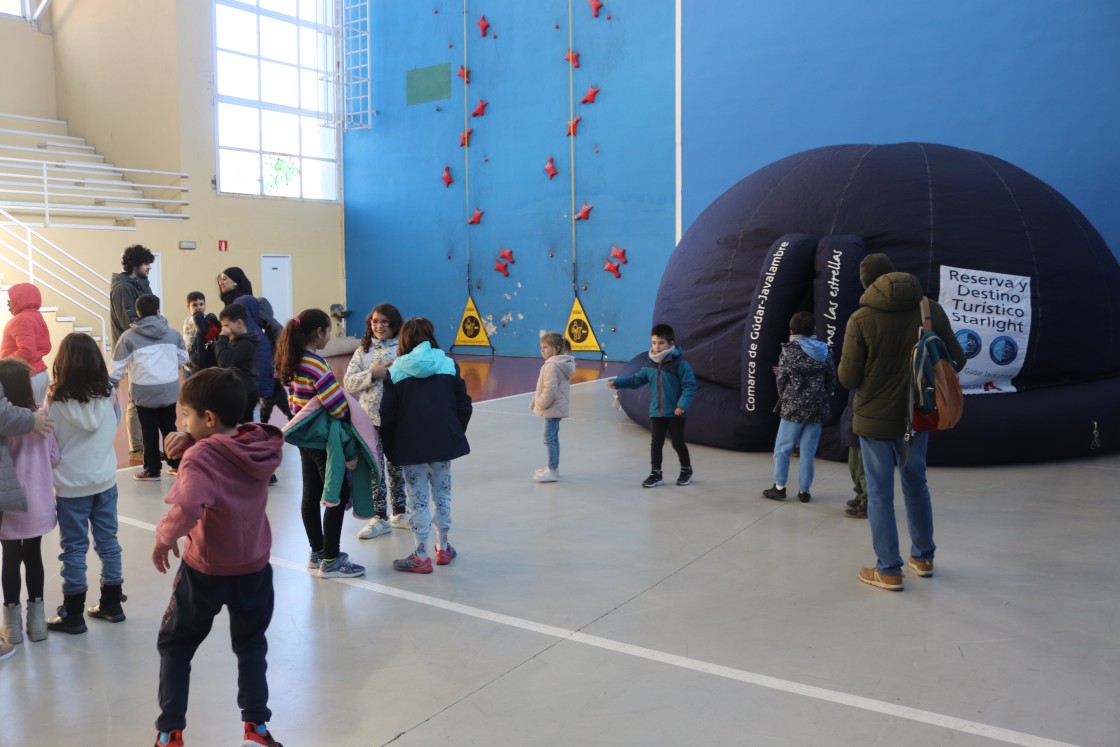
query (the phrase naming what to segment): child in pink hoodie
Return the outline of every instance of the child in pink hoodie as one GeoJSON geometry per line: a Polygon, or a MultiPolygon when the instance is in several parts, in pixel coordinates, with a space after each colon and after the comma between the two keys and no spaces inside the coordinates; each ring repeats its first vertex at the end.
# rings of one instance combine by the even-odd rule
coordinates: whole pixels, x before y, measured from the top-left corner
{"type": "Polygon", "coordinates": [[[271,534],[266,512],[269,478],[280,464],[283,437],[275,426],[252,423],[237,424],[245,405],[246,393],[234,370],[210,367],[191,376],[181,387],[179,401],[186,433],[170,434],[164,447],[169,458],[181,458],[177,480],[164,499],[171,507],[158,523],[152,560],[160,574],[170,569],[169,552],[179,557],[178,538],[186,536],[183,554],[157,640],[161,661],[158,695],[162,712],[156,722],[158,745],[183,745],[192,657],[223,606],[228,607],[232,644],[238,660],[238,699],[244,724],[243,744],[277,745],[265,725],[269,718],[265,635],[273,612],[274,597],[270,556],[271,534]]]}
{"type": "Polygon", "coordinates": [[[19,283],[11,286],[8,291],[8,306],[12,316],[5,326],[0,341],[0,358],[15,357],[25,361],[31,368],[32,388],[36,405],[43,406],[49,381],[44,356],[50,353],[52,346],[47,325],[40,311],[41,293],[37,287],[29,283],[19,283]]]}

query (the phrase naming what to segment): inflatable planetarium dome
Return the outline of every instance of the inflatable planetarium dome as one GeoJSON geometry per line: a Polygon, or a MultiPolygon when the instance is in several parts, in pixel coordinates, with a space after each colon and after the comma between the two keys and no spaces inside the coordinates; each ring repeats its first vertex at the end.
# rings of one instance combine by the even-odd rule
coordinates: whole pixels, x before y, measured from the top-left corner
{"type": "MultiPolygon", "coordinates": [[[[969,360],[960,378],[966,394],[964,416],[955,429],[932,434],[929,451],[930,464],[961,465],[1036,461],[1098,454],[1120,448],[1120,265],[1096,230],[1070,202],[1041,180],[994,156],[943,145],[907,143],[887,145],[838,145],[801,152],[765,166],[727,190],[698,217],[671,256],[656,299],[654,321],[672,324],[699,383],[686,434],[689,441],[737,450],[771,451],[778,423],[774,374],[791,315],[801,309],[814,312],[817,337],[829,343],[838,362],[847,319],[860,305],[859,261],[868,253],[884,252],[899,270],[917,275],[926,295],[941,302],[969,360]]],[[[827,458],[847,458],[839,439],[839,422],[848,394],[838,386],[818,454],[827,458]]],[[[636,421],[648,425],[648,389],[620,391],[623,408],[636,421]]],[[[625,365],[622,374],[632,373],[647,358],[643,353],[625,365]]]]}

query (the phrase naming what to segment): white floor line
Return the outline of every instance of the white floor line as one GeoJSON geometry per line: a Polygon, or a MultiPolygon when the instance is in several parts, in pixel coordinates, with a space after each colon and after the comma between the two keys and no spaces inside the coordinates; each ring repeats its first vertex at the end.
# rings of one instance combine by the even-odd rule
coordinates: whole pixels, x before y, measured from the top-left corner
{"type": "MultiPolygon", "coordinates": [[[[533,395],[533,391],[520,393],[491,399],[479,399],[474,402],[475,405],[490,404],[488,403],[499,402],[506,400],[533,395]]],[[[598,383],[604,386],[607,379],[596,379],[582,382],[578,382],[570,385],[572,387],[578,387],[590,384],[598,383]]]]}
{"type": "MultiPolygon", "coordinates": [[[[331,579],[357,588],[494,623],[706,674],[793,694],[969,734],[1023,747],[1078,747],[1073,744],[936,713],[715,664],[511,616],[392,587],[361,579],[331,579]]],[[[269,560],[273,565],[306,573],[306,564],[272,556],[269,560]]],[[[119,515],[120,523],[151,531],[155,531],[155,525],[119,515]]]]}

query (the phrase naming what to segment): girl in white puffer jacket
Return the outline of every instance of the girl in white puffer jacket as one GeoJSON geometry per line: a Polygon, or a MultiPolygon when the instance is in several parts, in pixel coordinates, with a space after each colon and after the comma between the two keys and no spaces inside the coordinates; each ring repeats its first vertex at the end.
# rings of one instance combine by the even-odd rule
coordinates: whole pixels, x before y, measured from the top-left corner
{"type": "Polygon", "coordinates": [[[569,416],[570,380],[576,369],[569,342],[559,333],[551,332],[542,335],[540,343],[541,356],[545,361],[540,372],[535,394],[530,404],[530,410],[546,419],[544,436],[548,457],[548,466],[534,471],[535,482],[558,482],[559,450],[558,432],[561,419],[569,416]]]}

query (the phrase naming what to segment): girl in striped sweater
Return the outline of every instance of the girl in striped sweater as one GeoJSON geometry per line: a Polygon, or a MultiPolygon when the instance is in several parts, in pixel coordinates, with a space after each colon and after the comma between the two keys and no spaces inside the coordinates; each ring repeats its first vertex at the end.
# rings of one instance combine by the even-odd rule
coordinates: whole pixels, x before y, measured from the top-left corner
{"type": "MultiPolygon", "coordinates": [[[[345,420],[350,418],[349,407],[342,389],[329,366],[317,352],[325,347],[330,338],[331,318],[320,309],[307,309],[287,322],[279,339],[275,357],[276,372],[281,383],[288,388],[291,411],[294,415],[315,398],[329,416],[345,420]]],[[[349,486],[343,480],[337,502],[320,511],[327,469],[327,453],[325,449],[300,447],[303,481],[301,513],[310,548],[308,567],[324,578],[362,576],[365,571],[365,567],[349,562],[348,555],[340,551],[340,538],[345,514],[350,503],[349,486]]]]}

